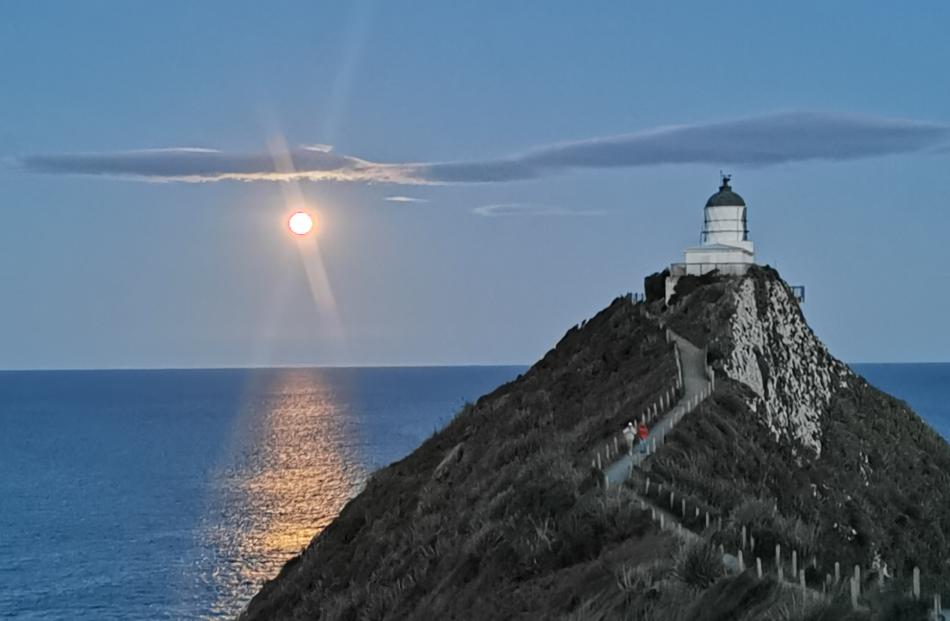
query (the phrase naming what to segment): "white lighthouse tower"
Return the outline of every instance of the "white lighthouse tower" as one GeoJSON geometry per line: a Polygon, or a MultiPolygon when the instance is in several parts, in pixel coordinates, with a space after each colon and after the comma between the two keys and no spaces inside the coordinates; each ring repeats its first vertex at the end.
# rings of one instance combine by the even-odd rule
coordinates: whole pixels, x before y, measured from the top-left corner
{"type": "Polygon", "coordinates": [[[699,276],[716,270],[723,275],[744,275],[750,266],[755,263],[753,242],[749,240],[745,202],[730,186],[731,175],[721,175],[722,182],[717,193],[713,194],[706,203],[704,210],[704,222],[700,245],[686,249],[684,253],[684,262],[671,264],[670,275],[666,280],[666,298],[668,302],[678,280],[684,275],[699,276]]]}

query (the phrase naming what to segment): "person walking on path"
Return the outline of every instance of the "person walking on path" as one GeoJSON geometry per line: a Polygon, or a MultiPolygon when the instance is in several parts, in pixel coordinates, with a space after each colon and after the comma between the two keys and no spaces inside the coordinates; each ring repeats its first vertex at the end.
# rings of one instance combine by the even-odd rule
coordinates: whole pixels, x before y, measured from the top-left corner
{"type": "Polygon", "coordinates": [[[634,444],[638,436],[637,430],[632,422],[628,422],[626,426],[622,432],[624,438],[627,443],[628,447],[628,453],[632,455],[634,444]]]}
{"type": "Polygon", "coordinates": [[[649,430],[645,423],[641,422],[638,429],[637,433],[639,438],[640,444],[640,452],[645,454],[647,451],[647,440],[649,436],[649,430]]]}

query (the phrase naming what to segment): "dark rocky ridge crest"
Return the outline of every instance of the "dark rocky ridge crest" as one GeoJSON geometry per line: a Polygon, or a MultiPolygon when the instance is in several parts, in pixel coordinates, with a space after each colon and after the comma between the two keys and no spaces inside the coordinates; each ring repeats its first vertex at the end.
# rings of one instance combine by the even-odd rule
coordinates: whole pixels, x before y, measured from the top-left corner
{"type": "Polygon", "coordinates": [[[684,549],[677,538],[659,531],[625,485],[605,497],[590,462],[595,451],[668,388],[677,370],[672,348],[663,335],[665,325],[707,350],[718,380],[716,392],[670,434],[666,445],[647,463],[653,480],[661,480],[706,506],[726,526],[714,536],[725,542],[744,524],[764,546],[782,542],[816,558],[817,574],[834,562],[886,565],[893,575],[919,564],[934,581],[950,576],[950,447],[902,403],[874,389],[831,356],[808,327],[786,284],[769,268],[754,268],[745,278],[682,279],[670,307],[651,296],[641,305],[621,297],[589,321],[575,327],[524,375],[470,405],[408,457],[376,473],[340,516],[252,600],[242,619],[625,618],[694,618],[741,619],[785,604],[775,582],[718,576],[721,567],[692,572],[710,554],[684,549]]]}

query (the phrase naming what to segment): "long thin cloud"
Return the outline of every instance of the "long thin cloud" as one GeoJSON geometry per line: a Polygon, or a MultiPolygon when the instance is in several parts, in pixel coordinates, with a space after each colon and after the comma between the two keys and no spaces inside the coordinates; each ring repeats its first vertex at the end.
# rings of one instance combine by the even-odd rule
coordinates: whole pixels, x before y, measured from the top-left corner
{"type": "Polygon", "coordinates": [[[471,210],[473,214],[485,217],[560,217],[593,216],[606,215],[603,210],[585,210],[526,203],[500,203],[478,206],[471,210]]]}
{"type": "Polygon", "coordinates": [[[430,201],[428,199],[415,197],[398,195],[392,196],[387,196],[383,199],[388,202],[401,203],[427,203],[430,201]]]}
{"type": "Polygon", "coordinates": [[[27,156],[16,160],[26,170],[43,173],[112,176],[154,181],[210,182],[227,180],[262,181],[304,180],[423,185],[506,182],[532,179],[569,170],[648,166],[666,164],[756,165],[762,166],[809,160],[841,161],[946,148],[950,138],[950,125],[894,118],[803,112],[784,112],[720,122],[660,127],[639,132],[543,146],[515,155],[480,161],[381,163],[335,152],[324,146],[302,147],[289,151],[291,170],[278,170],[268,153],[237,153],[195,148],[156,149],[105,153],[77,153],[27,156]]]}

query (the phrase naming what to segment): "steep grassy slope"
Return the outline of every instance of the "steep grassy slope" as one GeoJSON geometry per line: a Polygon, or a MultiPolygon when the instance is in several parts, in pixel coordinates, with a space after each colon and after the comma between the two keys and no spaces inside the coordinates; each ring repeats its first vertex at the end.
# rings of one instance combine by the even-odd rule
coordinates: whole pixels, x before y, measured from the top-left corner
{"type": "Polygon", "coordinates": [[[345,507],[339,518],[255,597],[244,617],[248,619],[301,618],[440,618],[507,617],[519,611],[571,610],[592,584],[615,582],[612,574],[589,566],[614,549],[640,540],[641,546],[624,555],[653,555],[671,545],[663,536],[640,539],[650,531],[650,521],[629,502],[603,502],[590,466],[593,451],[669,387],[677,371],[671,348],[656,320],[624,296],[581,327],[572,328],[558,345],[519,379],[478,400],[405,459],[374,474],[363,492],[345,507]]]}
{"type": "MultiPolygon", "coordinates": [[[[905,575],[913,564],[924,568],[926,585],[944,582],[950,574],[950,447],[903,404],[874,389],[829,354],[808,327],[789,290],[772,269],[755,268],[744,279],[708,277],[682,280],[669,308],[661,300],[638,304],[621,297],[587,323],[574,328],[525,375],[478,400],[407,458],[376,473],[340,516],[252,600],[243,619],[682,619],[918,619],[925,605],[905,601],[899,589],[867,597],[864,611],[853,612],[841,592],[804,612],[794,593],[771,577],[725,576],[716,543],[734,546],[744,525],[763,551],[778,543],[817,563],[806,572],[809,584],[818,587],[833,563],[874,565],[882,572],[905,575]],[[716,393],[682,421],[636,479],[605,494],[590,463],[594,451],[671,386],[676,367],[671,345],[664,339],[664,325],[704,348],[717,375],[716,393]],[[724,523],[703,542],[694,544],[657,529],[632,494],[647,476],[662,481],[724,523]]],[[[686,525],[702,531],[694,514],[686,525]]]]}

